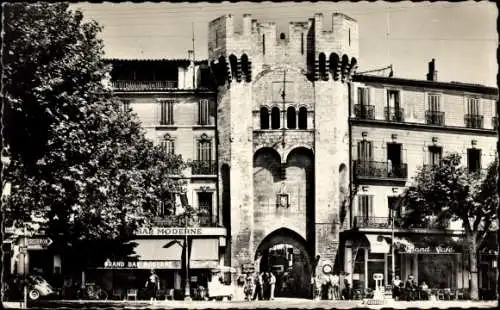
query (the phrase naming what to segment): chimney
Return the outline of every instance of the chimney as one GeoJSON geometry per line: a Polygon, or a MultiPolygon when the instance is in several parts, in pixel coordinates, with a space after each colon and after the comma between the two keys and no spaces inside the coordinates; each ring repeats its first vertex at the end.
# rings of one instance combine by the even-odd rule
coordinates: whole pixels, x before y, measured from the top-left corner
{"type": "Polygon", "coordinates": [[[428,68],[427,80],[430,81],[437,81],[437,72],[435,69],[435,59],[433,58],[428,64],[429,70],[428,68]]]}
{"type": "Polygon", "coordinates": [[[250,35],[252,31],[252,23],[251,14],[244,14],[243,17],[243,35],[250,35]]]}

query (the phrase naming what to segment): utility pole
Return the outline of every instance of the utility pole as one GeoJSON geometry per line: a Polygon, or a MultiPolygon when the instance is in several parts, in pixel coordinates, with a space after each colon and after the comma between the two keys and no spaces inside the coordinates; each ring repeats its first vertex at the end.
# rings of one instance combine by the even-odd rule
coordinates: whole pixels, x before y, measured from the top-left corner
{"type": "Polygon", "coordinates": [[[188,225],[188,213],[186,212],[184,213],[185,217],[185,256],[186,254],[185,263],[186,272],[185,295],[184,300],[186,301],[190,301],[192,300],[190,296],[190,288],[189,267],[189,248],[187,231],[188,225]]]}

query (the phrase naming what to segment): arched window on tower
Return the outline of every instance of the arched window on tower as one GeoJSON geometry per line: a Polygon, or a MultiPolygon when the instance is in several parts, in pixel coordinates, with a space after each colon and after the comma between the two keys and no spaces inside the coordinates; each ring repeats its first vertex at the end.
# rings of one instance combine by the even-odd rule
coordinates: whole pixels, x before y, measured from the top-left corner
{"type": "Polygon", "coordinates": [[[319,75],[320,79],[325,80],[327,80],[328,74],[327,76],[326,65],[326,57],[324,53],[320,53],[319,56],[318,65],[319,75]]]}
{"type": "Polygon", "coordinates": [[[280,127],[280,109],[277,107],[273,107],[271,111],[271,128],[274,129],[279,129],[280,127]]]}
{"type": "Polygon", "coordinates": [[[298,128],[301,129],[307,129],[307,108],[303,107],[302,106],[299,110],[298,117],[298,128]]]}
{"type": "Polygon", "coordinates": [[[238,61],[236,56],[232,54],[232,55],[229,56],[229,60],[231,69],[231,75],[233,79],[237,79],[236,78],[238,74],[238,65],[237,67],[238,61]]]}
{"type": "Polygon", "coordinates": [[[290,129],[296,129],[296,111],[294,107],[289,107],[287,110],[287,128],[290,129]]]}
{"type": "Polygon", "coordinates": [[[263,129],[269,129],[269,112],[267,108],[265,107],[261,107],[260,112],[260,128],[263,129]]]}

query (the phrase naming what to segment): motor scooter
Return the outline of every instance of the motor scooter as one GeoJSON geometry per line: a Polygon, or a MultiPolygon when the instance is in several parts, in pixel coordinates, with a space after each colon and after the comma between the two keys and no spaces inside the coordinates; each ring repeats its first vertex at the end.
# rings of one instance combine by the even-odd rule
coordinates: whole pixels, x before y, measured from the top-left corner
{"type": "Polygon", "coordinates": [[[29,300],[34,301],[38,300],[42,297],[53,296],[57,296],[58,292],[43,278],[40,276],[35,275],[35,276],[31,275],[27,277],[28,291],[28,296],[29,300]]]}

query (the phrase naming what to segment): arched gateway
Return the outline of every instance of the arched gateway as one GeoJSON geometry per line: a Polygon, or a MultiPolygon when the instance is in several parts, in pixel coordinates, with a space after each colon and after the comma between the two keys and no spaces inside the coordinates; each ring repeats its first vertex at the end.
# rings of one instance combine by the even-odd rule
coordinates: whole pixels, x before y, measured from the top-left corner
{"type": "Polygon", "coordinates": [[[286,228],[280,228],[267,235],[260,243],[256,250],[255,257],[255,265],[260,272],[272,271],[276,278],[275,297],[288,297],[309,298],[311,293],[311,287],[310,283],[312,268],[312,259],[306,242],[298,233],[286,228]]]}

